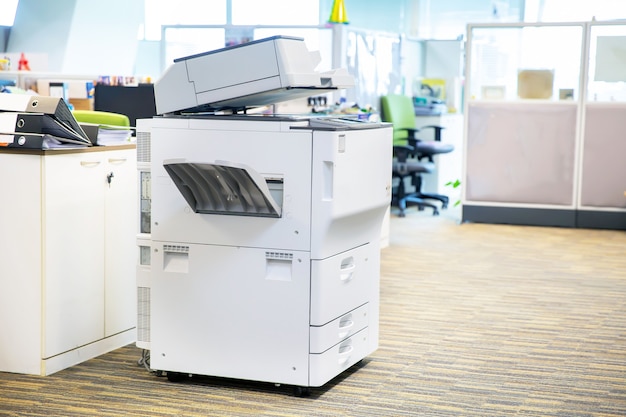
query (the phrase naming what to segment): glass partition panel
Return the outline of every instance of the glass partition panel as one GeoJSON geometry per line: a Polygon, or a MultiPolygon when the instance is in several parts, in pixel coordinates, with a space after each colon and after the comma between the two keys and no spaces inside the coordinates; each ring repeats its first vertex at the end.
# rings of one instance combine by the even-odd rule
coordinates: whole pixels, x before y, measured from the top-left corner
{"type": "Polygon", "coordinates": [[[626,25],[592,25],[590,31],[589,70],[587,97],[587,101],[611,101],[626,102],[626,25]]]}
{"type": "Polygon", "coordinates": [[[471,81],[469,95],[470,99],[502,99],[506,100],[529,99],[545,99],[549,100],[576,99],[579,94],[581,59],[583,40],[583,24],[579,25],[559,25],[472,27],[471,32],[472,41],[469,74],[471,81]]]}

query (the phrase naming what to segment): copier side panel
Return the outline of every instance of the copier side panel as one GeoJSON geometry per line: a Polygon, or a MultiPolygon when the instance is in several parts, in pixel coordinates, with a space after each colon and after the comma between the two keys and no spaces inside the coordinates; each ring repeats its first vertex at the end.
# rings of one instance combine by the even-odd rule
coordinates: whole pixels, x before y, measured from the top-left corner
{"type": "Polygon", "coordinates": [[[299,385],[308,385],[309,331],[309,298],[310,276],[308,252],[274,252],[262,249],[193,244],[182,244],[178,242],[154,242],[153,247],[151,306],[151,368],[160,370],[299,385]]]}
{"type": "Polygon", "coordinates": [[[368,243],[377,244],[380,240],[383,219],[391,201],[392,127],[384,127],[375,129],[331,131],[317,130],[313,135],[312,216],[312,234],[311,250],[313,259],[323,259],[345,250],[368,243]]]}
{"type": "Polygon", "coordinates": [[[280,123],[249,123],[257,126],[257,130],[249,130],[249,125],[244,121],[226,122],[222,121],[193,120],[193,128],[183,129],[169,129],[163,126],[166,122],[152,128],[152,182],[153,186],[152,217],[152,240],[283,249],[310,250],[311,176],[311,132],[306,130],[290,131],[282,128],[280,123]],[[205,214],[193,212],[163,167],[163,161],[182,158],[187,161],[213,163],[217,161],[227,161],[246,164],[263,176],[282,178],[282,213],[280,218],[259,217],[252,215],[205,214]]]}

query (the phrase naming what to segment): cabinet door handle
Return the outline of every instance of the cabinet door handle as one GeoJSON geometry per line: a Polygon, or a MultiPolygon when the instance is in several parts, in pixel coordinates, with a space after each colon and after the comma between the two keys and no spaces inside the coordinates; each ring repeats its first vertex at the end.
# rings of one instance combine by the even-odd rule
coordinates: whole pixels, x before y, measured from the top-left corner
{"type": "Polygon", "coordinates": [[[123,163],[127,161],[127,158],[110,158],[109,157],[108,162],[114,164],[119,164],[123,163]]]}
{"type": "Polygon", "coordinates": [[[88,167],[94,167],[99,165],[100,163],[100,161],[81,161],[80,164],[81,166],[88,167]]]}

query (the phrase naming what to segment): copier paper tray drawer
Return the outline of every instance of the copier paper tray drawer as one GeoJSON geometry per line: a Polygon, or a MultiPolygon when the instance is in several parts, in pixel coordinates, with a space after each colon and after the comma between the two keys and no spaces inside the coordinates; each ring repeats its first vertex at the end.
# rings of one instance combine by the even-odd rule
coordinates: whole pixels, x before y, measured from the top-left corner
{"type": "Polygon", "coordinates": [[[276,218],[281,217],[281,208],[276,202],[269,188],[266,180],[258,173],[250,167],[246,165],[223,161],[217,161],[213,163],[199,163],[176,160],[164,161],[164,168],[188,204],[195,213],[272,217],[276,218]]]}

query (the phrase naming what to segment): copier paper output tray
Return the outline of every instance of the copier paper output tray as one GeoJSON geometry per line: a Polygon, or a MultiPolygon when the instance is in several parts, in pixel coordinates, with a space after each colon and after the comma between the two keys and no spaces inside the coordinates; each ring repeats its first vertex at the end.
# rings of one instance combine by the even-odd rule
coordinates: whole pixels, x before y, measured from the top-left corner
{"type": "Polygon", "coordinates": [[[177,160],[163,162],[163,166],[191,208],[195,213],[243,215],[266,217],[280,217],[281,209],[274,200],[264,178],[250,167],[243,164],[238,164],[224,161],[213,163],[196,163],[177,160]]]}
{"type": "Polygon", "coordinates": [[[155,84],[154,88],[156,109],[158,114],[182,112],[204,112],[227,109],[238,110],[272,104],[354,86],[354,80],[345,69],[337,69],[322,73],[314,71],[321,59],[318,51],[308,51],[303,39],[294,37],[276,36],[243,44],[176,59],[155,84]]]}

